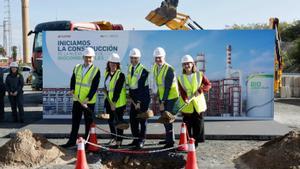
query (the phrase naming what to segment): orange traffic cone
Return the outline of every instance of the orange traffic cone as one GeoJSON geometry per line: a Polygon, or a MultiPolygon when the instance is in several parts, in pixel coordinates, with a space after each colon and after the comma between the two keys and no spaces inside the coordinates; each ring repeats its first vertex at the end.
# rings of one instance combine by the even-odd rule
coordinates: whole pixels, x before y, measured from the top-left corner
{"type": "MultiPolygon", "coordinates": [[[[97,144],[97,140],[96,129],[95,130],[96,124],[94,123],[92,123],[90,127],[90,136],[88,141],[91,143],[96,144],[97,144]]],[[[95,152],[99,151],[99,147],[93,146],[95,145],[88,144],[87,149],[87,150],[91,152],[95,152]]]]}
{"type": "Polygon", "coordinates": [[[178,150],[181,151],[188,151],[187,136],[187,131],[185,123],[183,122],[181,126],[181,130],[179,143],[180,147],[178,147],[178,150]]]}
{"type": "Polygon", "coordinates": [[[198,169],[197,162],[196,152],[195,149],[195,144],[194,146],[195,141],[192,137],[191,139],[189,139],[188,151],[186,164],[185,169],[198,169]]]}
{"type": "Polygon", "coordinates": [[[81,136],[77,141],[77,155],[76,168],[74,169],[88,169],[88,165],[86,160],[85,149],[84,139],[81,136]]]}

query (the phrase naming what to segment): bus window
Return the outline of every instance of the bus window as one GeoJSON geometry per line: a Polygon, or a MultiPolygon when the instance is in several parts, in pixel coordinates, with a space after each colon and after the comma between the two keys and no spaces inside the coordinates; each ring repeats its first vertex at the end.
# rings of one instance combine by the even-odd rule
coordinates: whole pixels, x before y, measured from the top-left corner
{"type": "Polygon", "coordinates": [[[38,52],[42,51],[42,32],[39,32],[35,34],[34,42],[34,46],[33,50],[34,52],[38,52]]]}

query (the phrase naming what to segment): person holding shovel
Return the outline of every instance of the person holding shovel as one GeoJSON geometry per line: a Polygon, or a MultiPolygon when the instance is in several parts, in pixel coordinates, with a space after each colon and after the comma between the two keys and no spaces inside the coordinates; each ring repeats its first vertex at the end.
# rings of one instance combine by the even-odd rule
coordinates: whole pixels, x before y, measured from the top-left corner
{"type": "Polygon", "coordinates": [[[200,143],[205,141],[204,130],[204,121],[203,114],[207,108],[205,99],[204,92],[208,92],[211,87],[211,83],[203,73],[203,72],[196,70],[196,66],[193,59],[190,55],[184,55],[181,60],[183,70],[181,75],[177,77],[178,81],[178,85],[180,94],[180,104],[186,104],[181,110],[183,117],[183,122],[186,123],[187,128],[189,136],[195,139],[195,148],[200,143]]]}
{"type": "Polygon", "coordinates": [[[127,83],[129,90],[129,95],[131,99],[130,118],[130,122],[132,134],[134,137],[138,137],[140,139],[135,139],[129,146],[135,146],[135,149],[139,149],[143,148],[146,135],[146,131],[147,119],[141,118],[137,116],[148,111],[149,106],[150,102],[150,96],[148,80],[149,73],[147,69],[140,63],[141,53],[139,49],[133,48],[129,54],[131,64],[129,65],[128,70],[127,79],[127,83]]]}
{"type": "MultiPolygon", "coordinates": [[[[155,63],[153,67],[153,76],[155,80],[157,88],[157,94],[159,98],[159,107],[160,113],[162,114],[161,118],[165,115],[169,116],[172,115],[175,104],[178,99],[179,96],[177,82],[174,68],[165,61],[166,53],[164,49],[160,47],[157,47],[154,51],[153,55],[155,59],[155,63]]],[[[165,129],[166,133],[166,140],[164,141],[160,141],[159,144],[165,144],[164,148],[169,148],[174,146],[175,136],[174,137],[173,125],[172,123],[175,119],[172,121],[163,122],[164,124],[165,129]]]]}
{"type": "Polygon", "coordinates": [[[60,146],[66,148],[75,146],[82,116],[83,113],[85,121],[85,139],[86,139],[90,130],[90,126],[93,121],[93,114],[96,101],[96,97],[97,93],[98,85],[100,81],[100,71],[93,63],[95,55],[94,49],[89,47],[85,49],[83,56],[84,63],[76,65],[73,71],[70,84],[70,90],[69,94],[73,95],[72,121],[72,127],[70,137],[67,143],[60,146]]]}
{"type": "MultiPolygon", "coordinates": [[[[110,114],[109,115],[109,119],[108,121],[111,133],[119,135],[123,135],[123,130],[129,128],[129,125],[125,122],[123,118],[124,112],[126,108],[126,96],[125,81],[125,77],[124,73],[121,72],[120,67],[120,58],[118,54],[116,53],[112,53],[108,60],[105,74],[104,87],[103,91],[105,95],[105,100],[104,105],[106,109],[106,113],[110,114]]],[[[109,145],[116,141],[115,148],[120,148],[122,144],[122,138],[120,137],[116,137],[112,134],[112,140],[110,140],[109,145]]]]}

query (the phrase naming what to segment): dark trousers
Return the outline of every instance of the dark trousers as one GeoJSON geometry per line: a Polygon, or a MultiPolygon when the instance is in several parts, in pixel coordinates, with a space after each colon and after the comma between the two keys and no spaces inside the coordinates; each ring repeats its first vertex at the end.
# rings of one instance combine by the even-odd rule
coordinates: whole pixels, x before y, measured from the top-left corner
{"type": "Polygon", "coordinates": [[[131,130],[133,137],[137,137],[140,139],[138,140],[133,140],[136,142],[143,142],[146,137],[147,124],[147,120],[138,118],[136,118],[137,114],[147,111],[149,107],[150,101],[146,101],[148,102],[141,102],[141,108],[140,110],[136,110],[133,104],[131,104],[130,113],[130,122],[131,130]]]}
{"type": "MultiPolygon", "coordinates": [[[[111,133],[119,135],[123,135],[123,130],[119,129],[116,129],[116,124],[117,124],[124,121],[123,117],[126,106],[123,106],[115,109],[117,110],[113,111],[112,112],[110,105],[108,104],[106,104],[106,114],[107,112],[110,116],[109,120],[108,120],[110,131],[111,133]]],[[[122,141],[122,139],[121,137],[117,137],[113,135],[111,135],[112,138],[116,138],[117,141],[122,141]]]]}
{"type": "Polygon", "coordinates": [[[203,113],[198,114],[194,109],[194,112],[191,114],[184,114],[183,112],[183,122],[186,123],[187,128],[188,132],[190,138],[194,138],[197,143],[206,141],[205,140],[204,129],[204,122],[203,113]]]}
{"type": "MultiPolygon", "coordinates": [[[[168,123],[170,124],[164,124],[166,135],[166,140],[167,144],[174,144],[175,140],[174,130],[173,127],[173,123],[168,123]]],[[[164,103],[165,112],[166,111],[172,112],[176,102],[178,98],[177,98],[170,100],[166,100],[164,103]]]]}
{"type": "Polygon", "coordinates": [[[72,116],[72,128],[70,136],[68,143],[71,144],[76,144],[76,142],[80,125],[81,117],[82,119],[82,114],[84,115],[85,125],[85,139],[87,138],[90,128],[91,123],[92,125],[93,119],[93,115],[95,104],[88,104],[88,106],[89,110],[88,110],[81,105],[78,101],[74,101],[73,103],[72,116]]]}
{"type": "Polygon", "coordinates": [[[18,93],[17,96],[13,96],[9,95],[9,99],[12,111],[12,115],[15,122],[19,121],[23,121],[24,120],[24,116],[23,99],[23,93],[18,93]],[[19,113],[17,110],[18,107],[19,113]]]}
{"type": "Polygon", "coordinates": [[[4,120],[5,119],[4,108],[4,96],[6,96],[0,93],[0,120],[4,120]]]}

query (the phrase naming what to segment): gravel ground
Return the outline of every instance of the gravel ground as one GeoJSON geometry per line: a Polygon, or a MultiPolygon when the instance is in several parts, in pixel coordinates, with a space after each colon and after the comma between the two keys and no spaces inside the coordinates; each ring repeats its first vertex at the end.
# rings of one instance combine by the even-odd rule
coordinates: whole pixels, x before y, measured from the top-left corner
{"type": "MultiPolygon", "coordinates": [[[[198,164],[199,168],[208,169],[217,168],[228,169],[232,169],[236,168],[235,164],[231,160],[244,153],[265,143],[265,141],[225,141],[207,140],[205,143],[201,144],[197,150],[197,156],[198,164]]],[[[280,123],[288,125],[291,128],[295,130],[300,130],[300,99],[286,99],[282,100],[275,100],[275,112],[274,119],[280,123]]],[[[47,169],[74,168],[75,159],[71,159],[68,161],[66,161],[64,165],[60,165],[53,163],[45,166],[39,168],[47,169]]],[[[3,137],[13,130],[15,130],[20,127],[12,128],[8,126],[4,128],[0,128],[0,146],[6,143],[9,139],[3,137]]],[[[89,158],[98,159],[92,163],[89,163],[90,168],[99,168],[100,165],[99,156],[88,156],[89,158]]],[[[67,139],[50,139],[50,141],[56,144],[61,144],[66,143],[67,139]]],[[[158,140],[147,140],[147,144],[152,144],[158,142],[158,140]]],[[[76,150],[70,150],[70,153],[76,154],[76,150]]],[[[107,142],[107,140],[102,140],[99,142],[107,142]]]]}
{"type": "Polygon", "coordinates": [[[300,98],[295,98],[293,99],[279,99],[275,100],[274,109],[275,110],[274,119],[280,123],[284,124],[296,130],[300,130],[300,98]]]}

